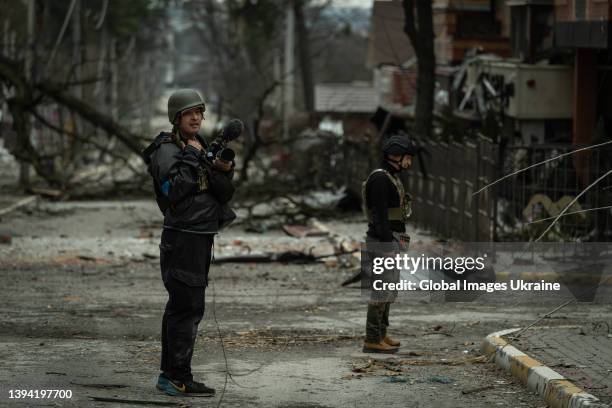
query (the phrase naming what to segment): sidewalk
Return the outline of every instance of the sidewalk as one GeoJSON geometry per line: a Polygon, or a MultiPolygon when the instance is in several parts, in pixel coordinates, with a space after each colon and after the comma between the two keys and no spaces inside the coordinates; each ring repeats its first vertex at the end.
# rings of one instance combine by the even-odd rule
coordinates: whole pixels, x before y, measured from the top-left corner
{"type": "Polygon", "coordinates": [[[555,327],[538,327],[528,331],[512,344],[520,350],[547,366],[556,371],[587,392],[597,397],[605,404],[612,404],[612,329],[606,321],[592,324],[586,324],[580,327],[575,326],[555,327]]]}
{"type": "Polygon", "coordinates": [[[514,338],[521,329],[512,329],[496,332],[487,336],[483,345],[483,351],[492,356],[496,364],[520,380],[530,390],[544,398],[552,408],[575,408],[588,407],[607,408],[612,406],[612,336],[608,323],[603,321],[585,322],[580,325],[569,325],[550,327],[534,327],[514,338]]]}

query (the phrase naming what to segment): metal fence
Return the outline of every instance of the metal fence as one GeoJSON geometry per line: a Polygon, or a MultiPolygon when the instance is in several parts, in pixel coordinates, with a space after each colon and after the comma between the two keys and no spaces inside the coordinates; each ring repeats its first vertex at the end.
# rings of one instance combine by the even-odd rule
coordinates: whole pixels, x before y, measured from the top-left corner
{"type": "Polygon", "coordinates": [[[413,221],[419,226],[427,229],[443,237],[454,238],[474,242],[491,240],[494,236],[494,226],[495,210],[489,189],[477,196],[473,195],[476,191],[494,178],[497,153],[497,146],[482,138],[474,143],[470,142],[462,144],[431,141],[419,141],[429,154],[423,155],[426,174],[421,173],[418,163],[405,175],[405,183],[413,198],[413,221]]]}
{"type": "MultiPolygon", "coordinates": [[[[555,216],[579,194],[586,185],[604,173],[610,165],[608,155],[596,150],[589,152],[579,167],[581,171],[576,171],[576,159],[573,155],[539,166],[509,178],[494,186],[474,195],[480,188],[504,175],[529,165],[564,153],[574,148],[570,145],[507,146],[503,148],[487,139],[481,139],[463,143],[447,143],[431,141],[419,141],[430,152],[425,161],[427,175],[422,174],[418,165],[413,166],[404,180],[413,197],[413,221],[419,226],[427,229],[443,238],[452,238],[474,242],[496,240],[528,240],[536,237],[543,232],[555,216]]],[[[579,239],[603,241],[610,240],[610,209],[577,213],[563,217],[544,239],[549,240],[579,239]]],[[[612,204],[612,197],[602,184],[582,196],[567,212],[575,212],[597,208],[612,204]]]]}
{"type": "MultiPolygon", "coordinates": [[[[578,147],[570,144],[543,144],[524,146],[500,145],[483,136],[460,143],[429,140],[416,140],[428,153],[422,155],[425,173],[417,160],[404,176],[404,184],[413,197],[413,222],[444,239],[451,238],[469,242],[508,241],[527,241],[539,237],[556,217],[582,190],[612,167],[612,150],[594,149],[585,154],[571,154],[512,176],[477,194],[478,190],[503,176],[536,163],[557,157],[578,147]]],[[[319,187],[326,184],[344,185],[360,196],[361,183],[381,158],[373,139],[343,140],[332,138],[315,149],[302,150],[303,166],[297,159],[292,162],[293,170],[304,175],[303,181],[319,187]]],[[[542,240],[549,241],[583,240],[588,241],[612,241],[612,219],[610,209],[598,209],[612,204],[612,181],[610,177],[580,197],[568,210],[569,215],[562,217],[542,240]]]]}
{"type": "MultiPolygon", "coordinates": [[[[508,179],[498,186],[495,195],[499,215],[496,227],[500,237],[510,237],[517,236],[523,239],[537,238],[554,220],[549,218],[555,217],[579,195],[578,200],[570,206],[564,215],[546,237],[547,240],[563,241],[574,239],[589,241],[610,241],[611,220],[610,210],[603,208],[612,204],[612,194],[604,187],[610,183],[605,179],[583,194],[583,190],[610,169],[610,155],[607,149],[593,149],[586,152],[568,155],[528,170],[508,179]]],[[[514,169],[521,168],[559,156],[579,147],[566,144],[541,144],[529,146],[510,146],[504,149],[500,170],[501,174],[511,173],[514,169]]]]}

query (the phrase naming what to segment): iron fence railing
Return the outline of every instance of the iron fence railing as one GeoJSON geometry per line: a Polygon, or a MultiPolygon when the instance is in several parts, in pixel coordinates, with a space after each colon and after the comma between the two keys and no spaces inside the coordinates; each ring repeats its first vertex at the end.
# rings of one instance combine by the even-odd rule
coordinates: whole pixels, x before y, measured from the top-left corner
{"type": "MultiPolygon", "coordinates": [[[[444,238],[453,238],[471,242],[497,240],[528,240],[536,237],[543,232],[552,220],[536,221],[556,216],[591,182],[604,173],[609,166],[610,161],[604,153],[595,149],[583,156],[571,155],[534,168],[507,179],[474,196],[475,191],[506,174],[569,151],[575,148],[570,145],[501,146],[485,138],[461,143],[447,143],[428,140],[419,142],[430,154],[425,156],[426,176],[415,165],[405,176],[405,182],[413,197],[413,219],[416,224],[431,231],[444,238]]],[[[559,240],[578,239],[602,241],[610,240],[611,223],[610,210],[598,210],[563,216],[547,236],[546,240],[559,240]]],[[[612,205],[612,190],[606,190],[603,183],[582,196],[567,212],[575,212],[612,205]]]]}
{"type": "Polygon", "coordinates": [[[418,141],[426,149],[427,154],[423,154],[425,173],[421,172],[419,165],[415,165],[405,176],[405,183],[413,198],[413,220],[418,225],[444,237],[451,237],[469,241],[488,241],[494,238],[494,208],[489,189],[477,196],[472,195],[480,188],[494,179],[497,146],[484,139],[474,142],[460,143],[448,143],[436,141],[418,141]]]}
{"type": "MultiPolygon", "coordinates": [[[[555,217],[567,206],[589,185],[610,168],[610,158],[607,150],[593,149],[585,152],[568,155],[533,168],[508,179],[497,187],[495,198],[500,215],[496,226],[500,236],[518,236],[525,239],[539,236],[553,220],[548,218],[555,217]]],[[[565,213],[571,213],[559,219],[546,239],[559,240],[578,239],[592,241],[610,241],[611,218],[609,209],[594,210],[612,204],[612,196],[605,186],[610,182],[601,182],[582,195],[565,213]]],[[[501,160],[500,172],[504,174],[511,173],[514,169],[521,168],[559,156],[577,148],[569,144],[541,144],[529,146],[509,146],[505,148],[501,160]]]]}

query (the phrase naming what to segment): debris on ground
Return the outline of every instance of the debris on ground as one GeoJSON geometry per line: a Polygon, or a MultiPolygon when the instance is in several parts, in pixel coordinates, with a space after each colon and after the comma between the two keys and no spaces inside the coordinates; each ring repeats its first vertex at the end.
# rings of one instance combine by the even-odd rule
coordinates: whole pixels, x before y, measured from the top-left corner
{"type": "Polygon", "coordinates": [[[347,286],[353,283],[361,281],[362,277],[363,277],[363,273],[361,268],[357,268],[359,269],[354,270],[353,274],[348,278],[341,283],[341,286],[347,286]]]}
{"type": "Polygon", "coordinates": [[[3,233],[1,234],[0,235],[0,244],[4,244],[9,245],[12,243],[12,236],[8,234],[4,233],[3,233]]]}
{"type": "Polygon", "coordinates": [[[4,208],[0,209],[0,217],[4,216],[5,215],[22,207],[35,203],[40,198],[37,196],[28,196],[4,208]]]}
{"type": "MultiPolygon", "coordinates": [[[[476,364],[486,363],[488,361],[486,356],[481,356],[468,358],[448,359],[396,359],[394,355],[393,358],[380,360],[376,358],[368,358],[367,362],[359,364],[353,363],[351,370],[354,373],[359,373],[360,375],[394,377],[400,377],[405,375],[405,373],[411,370],[410,366],[454,366],[476,364]]],[[[434,375],[420,382],[437,382],[446,384],[455,382],[452,378],[440,375],[434,375]]],[[[422,355],[422,353],[410,352],[416,355],[422,355]]]]}
{"type": "Polygon", "coordinates": [[[465,395],[470,394],[476,393],[492,389],[496,388],[495,387],[494,385],[485,385],[487,386],[482,386],[473,388],[465,389],[464,389],[460,392],[465,395]]]}
{"type": "Polygon", "coordinates": [[[261,234],[263,234],[268,231],[269,228],[267,226],[260,224],[253,224],[251,223],[244,228],[245,232],[261,234]]]}
{"type": "Polygon", "coordinates": [[[57,199],[66,198],[67,194],[67,193],[61,190],[48,188],[36,187],[30,187],[28,190],[30,193],[49,198],[53,199],[57,199]]]}
{"type": "Polygon", "coordinates": [[[48,371],[50,372],[45,372],[46,375],[53,375],[66,376],[67,374],[62,372],[58,372],[48,371]]]}
{"type": "MultiPolygon", "coordinates": [[[[270,329],[254,329],[252,330],[223,333],[223,343],[226,348],[258,348],[283,349],[290,346],[309,344],[321,344],[334,343],[342,341],[352,341],[363,338],[361,334],[330,333],[313,330],[293,330],[290,336],[286,332],[270,329]]],[[[205,341],[218,342],[218,338],[215,334],[211,336],[200,336],[205,341]]]]}
{"type": "Polygon", "coordinates": [[[325,231],[319,228],[300,225],[288,225],[286,224],[281,227],[284,232],[289,235],[297,238],[326,236],[329,235],[329,231],[325,231]]]}
{"type": "Polygon", "coordinates": [[[455,326],[455,325],[452,326],[450,330],[441,330],[445,327],[441,325],[437,325],[435,326],[430,328],[430,330],[422,334],[425,335],[436,335],[438,334],[443,335],[449,337],[453,337],[452,331],[453,333],[455,326]]]}
{"type": "Polygon", "coordinates": [[[87,255],[78,255],[77,258],[81,260],[88,261],[96,262],[101,261],[101,260],[102,259],[87,255]]]}
{"type": "Polygon", "coordinates": [[[456,359],[451,359],[429,360],[400,360],[400,363],[406,365],[413,365],[417,366],[430,365],[447,365],[452,366],[472,364],[482,364],[488,362],[488,356],[479,356],[477,357],[464,358],[456,359]]]}
{"type": "Polygon", "coordinates": [[[381,362],[384,368],[394,373],[401,373],[408,370],[407,368],[402,367],[401,363],[400,363],[393,361],[388,361],[386,362],[381,362]]]}
{"type": "Polygon", "coordinates": [[[309,263],[323,262],[329,267],[338,267],[338,261],[332,260],[322,260],[325,258],[335,257],[347,254],[343,252],[315,255],[311,251],[308,253],[302,251],[292,250],[275,253],[243,254],[221,256],[215,257],[214,263],[269,263],[273,262],[286,263],[296,263],[300,264],[309,263]]]}
{"type": "Polygon", "coordinates": [[[70,384],[86,387],[90,388],[103,389],[104,389],[126,388],[130,386],[127,385],[121,384],[113,384],[91,383],[82,383],[71,381],[70,380],[70,384]]]}
{"type": "Polygon", "coordinates": [[[362,373],[372,371],[375,369],[374,365],[373,360],[369,360],[365,365],[354,365],[352,369],[353,372],[358,373],[362,373]]]}
{"type": "Polygon", "coordinates": [[[455,380],[447,376],[441,375],[433,375],[428,377],[427,377],[426,381],[432,383],[451,384],[455,382],[455,380]]]}
{"type": "Polygon", "coordinates": [[[221,256],[215,257],[214,263],[218,264],[223,263],[268,263],[275,262],[286,263],[290,262],[299,263],[312,263],[320,261],[314,255],[292,250],[276,253],[267,253],[255,254],[235,255],[221,256]]]}
{"type": "MultiPolygon", "coordinates": [[[[292,224],[304,222],[320,216],[337,216],[336,203],[342,196],[330,191],[318,191],[307,194],[285,194],[278,192],[271,192],[262,195],[259,190],[257,200],[244,199],[238,202],[234,209],[245,214],[234,225],[245,222],[249,228],[263,227],[268,229],[280,227],[284,224],[292,224]]],[[[246,198],[249,194],[247,190],[243,189],[246,198]]]]}
{"type": "Polygon", "coordinates": [[[409,382],[409,378],[405,376],[388,376],[390,377],[386,377],[383,381],[393,383],[405,383],[409,382]]]}
{"type": "Polygon", "coordinates": [[[137,237],[137,238],[142,239],[148,239],[153,238],[155,234],[153,230],[145,228],[141,228],[137,237]]]}
{"type": "Polygon", "coordinates": [[[105,402],[123,403],[127,404],[144,405],[170,406],[181,407],[188,407],[190,406],[180,402],[175,402],[155,400],[146,400],[126,399],[118,398],[100,397],[90,396],[88,397],[94,401],[105,402]]]}

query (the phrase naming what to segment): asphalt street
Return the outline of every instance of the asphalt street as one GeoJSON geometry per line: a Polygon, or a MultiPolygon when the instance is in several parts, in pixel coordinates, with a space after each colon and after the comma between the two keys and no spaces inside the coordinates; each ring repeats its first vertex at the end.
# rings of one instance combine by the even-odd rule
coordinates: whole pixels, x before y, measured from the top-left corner
{"type": "MultiPolygon", "coordinates": [[[[483,338],[494,331],[527,325],[555,306],[535,299],[532,304],[504,302],[498,304],[446,303],[432,299],[397,303],[392,307],[390,333],[402,341],[402,356],[390,361],[372,360],[360,353],[366,308],[358,287],[341,288],[340,283],[353,273],[329,258],[325,263],[308,264],[250,263],[212,265],[212,285],[206,290],[206,308],[193,361],[194,375],[217,389],[217,395],[210,399],[180,399],[180,403],[192,406],[217,406],[222,396],[222,406],[343,407],[546,407],[546,403],[482,356],[480,349],[483,338]]],[[[0,287],[0,406],[132,406],[127,403],[93,401],[90,397],[173,402],[177,400],[158,393],[154,387],[159,365],[161,318],[166,299],[158,264],[158,248],[161,220],[154,203],[147,201],[44,203],[5,216],[0,223],[0,232],[10,238],[10,243],[0,245],[0,266],[4,283],[0,287]],[[11,390],[50,389],[71,390],[72,399],[10,399],[11,390]]],[[[334,249],[325,237],[297,239],[276,231],[264,234],[247,233],[238,226],[223,232],[215,244],[215,255],[314,248],[322,254],[334,249]]],[[[610,305],[572,304],[545,320],[546,326],[576,325],[610,315],[610,305]]],[[[330,221],[332,229],[356,235],[362,226],[359,222],[330,221]]]]}

